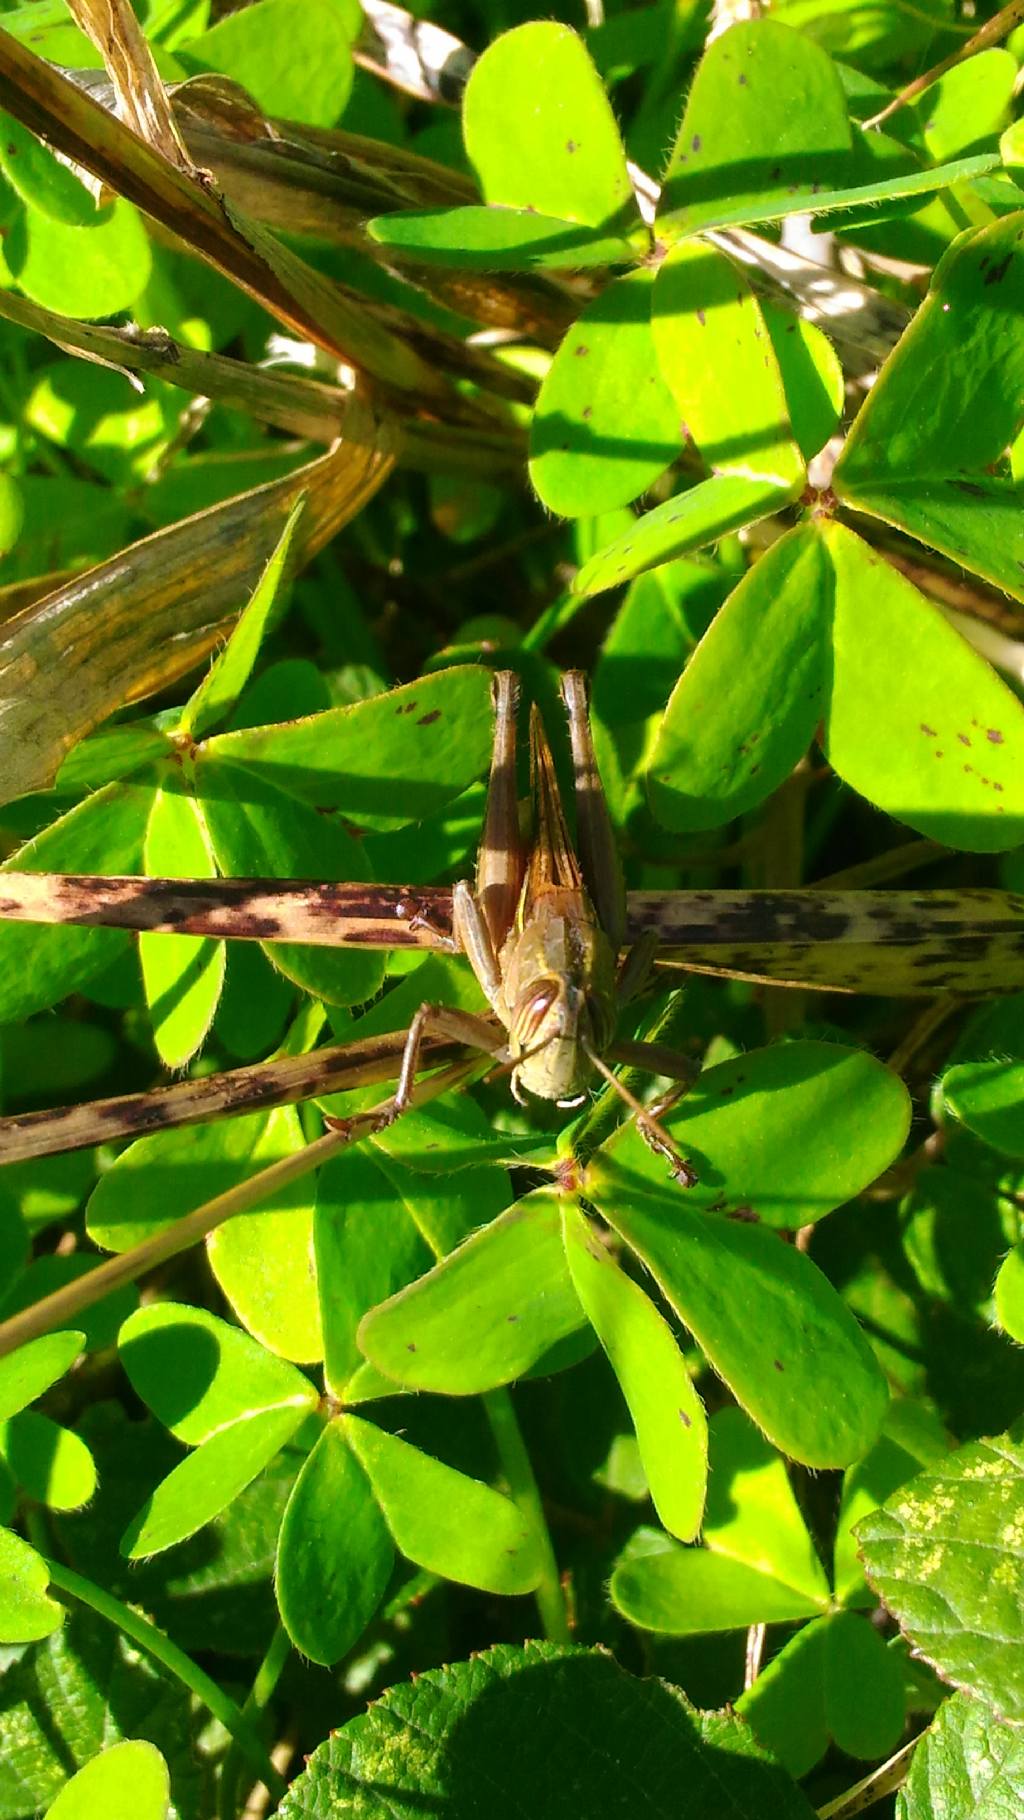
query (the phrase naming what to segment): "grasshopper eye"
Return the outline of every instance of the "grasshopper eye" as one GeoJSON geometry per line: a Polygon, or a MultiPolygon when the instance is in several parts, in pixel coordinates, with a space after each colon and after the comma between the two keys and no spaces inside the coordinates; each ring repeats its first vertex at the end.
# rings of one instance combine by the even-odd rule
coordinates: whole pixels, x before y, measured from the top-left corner
{"type": "Polygon", "coordinates": [[[559,996],[559,985],[555,979],[546,979],[534,983],[516,1004],[513,1019],[513,1028],[517,1040],[522,1048],[531,1048],[540,1036],[545,1019],[559,996]]]}

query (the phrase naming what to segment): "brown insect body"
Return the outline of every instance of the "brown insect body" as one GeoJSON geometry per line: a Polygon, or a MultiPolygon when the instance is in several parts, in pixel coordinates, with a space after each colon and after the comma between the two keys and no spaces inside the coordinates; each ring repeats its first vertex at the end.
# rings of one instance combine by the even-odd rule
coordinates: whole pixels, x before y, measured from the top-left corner
{"type": "MultiPolygon", "coordinates": [[[[613,1041],[616,1017],[616,944],[603,924],[567,826],[551,751],[536,705],[530,719],[530,796],[532,827],[523,837],[515,796],[515,678],[506,671],[495,678],[496,733],[487,813],[474,896],[467,886],[459,889],[457,922],[461,940],[494,1011],[507,1032],[512,1088],[518,1100],[526,1093],[562,1104],[576,1104],[593,1077],[595,1061],[613,1041]]],[[[599,790],[586,720],[583,679],[572,676],[567,694],[574,745],[584,739],[588,788],[599,790]]]]}
{"type": "Polygon", "coordinates": [[[586,891],[550,885],[534,896],[522,927],[510,933],[500,956],[511,1055],[515,1063],[511,1085],[518,1099],[522,1091],[563,1104],[577,1102],[594,1075],[592,1052],[605,1053],[614,1036],[615,960],[610,943],[600,926],[586,891]]]}

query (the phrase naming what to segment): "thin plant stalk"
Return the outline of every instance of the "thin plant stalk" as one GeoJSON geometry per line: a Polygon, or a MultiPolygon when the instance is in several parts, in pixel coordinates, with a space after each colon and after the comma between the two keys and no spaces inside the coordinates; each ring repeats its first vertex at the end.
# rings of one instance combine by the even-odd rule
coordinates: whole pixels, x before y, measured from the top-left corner
{"type": "MultiPolygon", "coordinates": [[[[301,1151],[280,1160],[199,1207],[124,1254],[108,1259],[86,1274],[0,1324],[0,1358],[30,1340],[55,1329],[72,1325],[75,1318],[110,1292],[134,1281],[160,1264],[190,1248],[230,1218],[270,1198],[283,1187],[317,1169],[324,1162],[371,1129],[375,1121],[393,1107],[392,1097],[321,1136],[301,1151]]],[[[482,1065],[477,1059],[456,1064],[414,1087],[409,1103],[419,1106],[464,1081],[482,1065]]]]}
{"type": "Polygon", "coordinates": [[[244,1759],[277,1801],[284,1795],[286,1785],[272,1765],[247,1717],[214,1680],[152,1622],[102,1588],[59,1562],[46,1560],[52,1586],[90,1608],[136,1644],[193,1693],[226,1728],[244,1759]]]}
{"type": "MultiPolygon", "coordinates": [[[[292,1650],[291,1638],[280,1622],[275,1629],[241,1710],[243,1720],[254,1726],[267,1707],[292,1650]]],[[[221,1769],[218,1807],[221,1820],[235,1820],[238,1807],[238,1788],[244,1756],[233,1737],[221,1769]]]]}
{"type": "Polygon", "coordinates": [[[534,1595],[546,1639],[553,1642],[569,1642],[571,1638],[566,1606],[551,1538],[538,1486],[510,1393],[506,1388],[499,1388],[485,1394],[482,1399],[511,1496],[534,1532],[542,1564],[542,1577],[534,1595]]]}

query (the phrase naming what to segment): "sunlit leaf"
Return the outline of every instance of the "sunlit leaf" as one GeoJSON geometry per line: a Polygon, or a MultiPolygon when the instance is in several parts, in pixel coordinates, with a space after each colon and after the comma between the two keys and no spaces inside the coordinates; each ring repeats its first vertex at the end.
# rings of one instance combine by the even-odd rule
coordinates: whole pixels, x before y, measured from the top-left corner
{"type": "Polygon", "coordinates": [[[1024,261],[1018,212],[959,239],[937,269],[929,294],[880,374],[856,420],[833,476],[840,498],[899,527],[990,580],[1014,598],[1024,598],[1024,526],[1018,489],[992,470],[1021,429],[1024,355],[1015,312],[1005,302],[1019,290],[1024,261]]]}
{"type": "Polygon", "coordinates": [[[24,1410],[0,1425],[0,1453],[14,1481],[29,1498],[52,1509],[64,1511],[78,1509],[92,1497],[97,1485],[96,1466],[88,1446],[74,1431],[59,1426],[40,1411],[24,1410]]]}
{"type": "Polygon", "coordinates": [[[566,25],[543,21],[520,26],[496,40],[477,61],[466,87],[462,122],[467,152],[488,203],[521,208],[599,229],[623,216],[635,218],[635,205],[622,144],[608,98],[581,39],[566,25]]]}
{"type": "Polygon", "coordinates": [[[897,1820],[1003,1820],[1024,1802],[1024,1734],[1019,1726],[1000,1720],[988,1704],[959,1692],[943,1703],[932,1725],[917,1744],[904,1787],[898,1792],[897,1820]]]}
{"type": "Polygon", "coordinates": [[[219,18],[207,31],[191,37],[178,51],[178,59],[188,71],[216,70],[240,83],[266,112],[318,126],[332,126],[342,112],[351,88],[353,65],[339,8],[328,0],[258,0],[257,4],[219,18]],[[281,56],[282,45],[288,45],[288,56],[281,56]]]}
{"type": "Polygon", "coordinates": [[[0,1359],[0,1419],[5,1421],[34,1401],[65,1374],[83,1350],[85,1336],[79,1331],[62,1331],[41,1336],[0,1359]]]}
{"type": "Polygon", "coordinates": [[[7,1529],[0,1529],[0,1639],[9,1644],[29,1642],[49,1635],[64,1622],[65,1608],[47,1595],[49,1572],[46,1561],[23,1539],[7,1529]]]}
{"type": "Polygon", "coordinates": [[[101,1812],[106,1820],[165,1820],[170,1791],[167,1766],[160,1752],[146,1740],[132,1739],[112,1744],[74,1774],[47,1810],[47,1820],[91,1820],[101,1812]]]}
{"type": "Polygon", "coordinates": [[[282,1619],[296,1647],[314,1661],[329,1666],[350,1651],[368,1625],[384,1594],[394,1563],[394,1544],[364,1471],[348,1445],[340,1423],[328,1423],[297,1478],[283,1520],[278,1548],[276,1586],[282,1619]]]}
{"type": "Polygon", "coordinates": [[[713,39],[697,69],[665,178],[658,209],[658,231],[691,232],[745,210],[740,219],[768,219],[798,191],[830,190],[851,179],[851,130],[841,83],[832,58],[809,37],[771,19],[757,18],[741,22],[713,39]]]}
{"type": "Polygon", "coordinates": [[[653,482],[675,456],[682,444],[678,410],[661,372],[651,332],[650,307],[653,273],[642,267],[608,285],[584,311],[562,341],[538,396],[531,429],[530,478],[540,498],[550,509],[570,517],[601,512],[629,502],[653,482]]]}
{"type": "Polygon", "coordinates": [[[147,283],[151,267],[150,245],[140,217],[129,203],[119,198],[85,226],[71,225],[30,205],[16,219],[4,241],[4,258],[19,287],[34,301],[72,316],[87,317],[116,312],[132,306],[147,283]]]}
{"type": "Polygon", "coordinates": [[[491,1820],[512,1820],[528,1811],[540,1820],[556,1820],[569,1788],[575,1812],[594,1814],[670,1811],[687,1820],[719,1810],[741,1820],[811,1820],[813,1809],[785,1772],[753,1746],[748,1729],[727,1714],[696,1712],[680,1689],[657,1677],[633,1678],[606,1651],[532,1641],[525,1646],[499,1645],[464,1662],[398,1684],[318,1747],[282,1802],[282,1820],[357,1801],[367,1820],[416,1820],[425,1803],[478,1804],[483,1785],[491,1820]],[[663,1749],[651,1749],[651,1738],[661,1739],[663,1749]]]}
{"type": "Polygon", "coordinates": [[[544,1359],[557,1343],[586,1325],[586,1318],[572,1285],[561,1240],[558,1197],[540,1188],[476,1233],[426,1275],[364,1316],[357,1335],[361,1350],[385,1376],[410,1387],[463,1396],[511,1382],[544,1359]]]}
{"type": "Polygon", "coordinates": [[[714,472],[767,482],[799,493],[805,474],[802,457],[792,438],[782,378],[762,313],[741,270],[723,253],[703,242],[678,244],[660,266],[652,291],[652,331],[664,378],[675,399],[685,428],[714,472]]]}
{"type": "MultiPolygon", "coordinates": [[[[224,978],[225,944],[205,938],[143,934],[139,937],[139,956],[156,1047],[166,1067],[182,1068],[205,1040],[219,1001],[224,978]]],[[[142,862],[148,875],[209,878],[215,875],[215,864],[202,817],[194,800],[188,794],[166,787],[156,791],[146,829],[142,862]]]]}
{"type": "Polygon", "coordinates": [[[505,1594],[522,1593],[536,1587],[541,1571],[535,1538],[520,1509],[502,1494],[411,1446],[408,1442],[352,1415],[343,1418],[346,1437],[367,1475],[397,1547],[411,1559],[431,1571],[486,1591],[505,1594]]]}
{"type": "Polygon", "coordinates": [[[1017,1721],[1024,1717],[1024,1652],[1022,1518],[1023,1446],[1017,1429],[993,1439],[971,1442],[911,1480],[857,1526],[866,1575],[919,1654],[935,1665],[944,1678],[987,1701],[999,1715],[1017,1721]]]}
{"type": "Polygon", "coordinates": [[[316,1402],[315,1388],[297,1369],[273,1356],[243,1332],[205,1310],[165,1301],[142,1308],[124,1324],[119,1339],[120,1358],[137,1393],[172,1433],[193,1447],[253,1415],[284,1410],[306,1413],[316,1402]]]}
{"type": "Polygon", "coordinates": [[[121,1551],[130,1561],[150,1557],[188,1538],[220,1514],[250,1484],[294,1433],[308,1411],[300,1405],[255,1411],[211,1434],[157,1485],[127,1529],[121,1541],[121,1551]]]}
{"type": "Polygon", "coordinates": [[[707,1421],[672,1331],[642,1289],[624,1274],[582,1213],[567,1200],[563,1212],[563,1233],[572,1281],[618,1378],[631,1413],[645,1473],[657,1513],[668,1531],[686,1541],[693,1540],[702,1522],[707,1474],[707,1421]]]}

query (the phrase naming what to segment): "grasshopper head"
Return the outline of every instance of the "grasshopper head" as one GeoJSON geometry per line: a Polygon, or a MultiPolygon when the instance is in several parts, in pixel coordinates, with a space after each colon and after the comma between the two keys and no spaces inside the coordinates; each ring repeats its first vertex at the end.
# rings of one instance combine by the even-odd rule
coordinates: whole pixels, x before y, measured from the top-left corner
{"type": "Polygon", "coordinates": [[[518,1099],[522,1091],[564,1105],[578,1104],[592,1076],[591,1053],[602,1053],[613,1037],[613,1019],[610,1005],[602,996],[564,977],[542,976],[529,983],[513,1007],[509,1034],[511,1052],[515,1062],[511,1083],[518,1099]]]}

